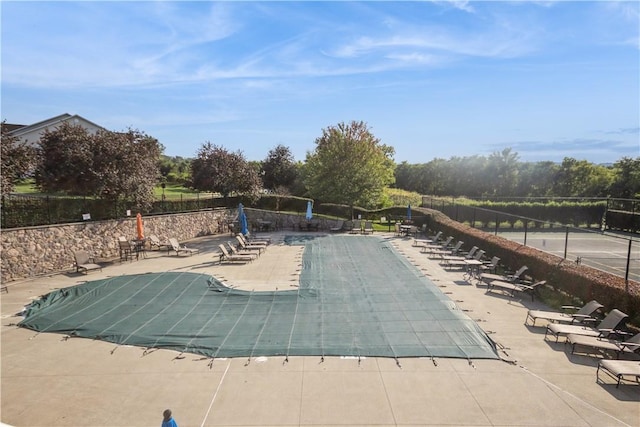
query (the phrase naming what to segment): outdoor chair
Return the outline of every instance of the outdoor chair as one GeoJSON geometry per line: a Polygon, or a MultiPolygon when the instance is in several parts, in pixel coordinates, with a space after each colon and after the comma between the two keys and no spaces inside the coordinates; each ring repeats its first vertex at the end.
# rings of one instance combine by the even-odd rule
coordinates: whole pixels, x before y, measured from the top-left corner
{"type": "Polygon", "coordinates": [[[118,241],[120,257],[120,261],[132,260],[133,255],[134,251],[134,247],[129,240],[128,240],[123,236],[119,236],[118,241]]]}
{"type": "Polygon", "coordinates": [[[486,292],[488,293],[496,289],[500,290],[505,291],[510,294],[511,297],[515,297],[516,292],[524,293],[530,294],[532,302],[534,299],[534,295],[537,288],[546,284],[546,280],[536,282],[529,285],[529,284],[498,281],[497,280],[489,282],[486,292]]]}
{"type": "Polygon", "coordinates": [[[438,231],[435,235],[427,237],[435,243],[437,243],[440,239],[442,235],[443,232],[442,231],[438,231]]]}
{"type": "Polygon", "coordinates": [[[250,232],[245,235],[241,234],[243,233],[238,233],[245,241],[248,244],[267,244],[265,245],[271,244],[273,238],[269,235],[267,235],[253,236],[250,232]]]}
{"type": "Polygon", "coordinates": [[[640,350],[640,333],[639,333],[626,340],[620,340],[573,334],[568,334],[566,338],[566,344],[571,344],[571,354],[575,354],[576,347],[588,350],[592,350],[600,352],[614,352],[619,359],[622,354],[629,354],[638,353],[640,350]]]}
{"type": "Polygon", "coordinates": [[[467,267],[468,265],[467,261],[473,259],[473,257],[479,249],[477,246],[473,246],[469,252],[464,255],[446,255],[442,257],[445,268],[452,268],[456,267],[463,268],[467,267]]]}
{"type": "Polygon", "coordinates": [[[491,273],[488,274],[495,274],[497,271],[501,258],[495,256],[487,263],[483,264],[480,268],[481,272],[487,271],[491,273]]]}
{"type": "Polygon", "coordinates": [[[371,221],[365,221],[364,226],[362,232],[364,234],[373,233],[374,231],[373,226],[373,222],[371,221]]]}
{"type": "Polygon", "coordinates": [[[442,234],[442,231],[438,231],[435,235],[428,238],[423,239],[415,238],[414,241],[413,246],[423,246],[437,243],[437,242],[442,234]]]}
{"type": "Polygon", "coordinates": [[[168,251],[170,248],[170,246],[166,244],[162,244],[158,236],[154,234],[150,234],[148,237],[148,240],[151,248],[155,248],[159,249],[166,248],[168,251]]]}
{"type": "Polygon", "coordinates": [[[483,261],[485,253],[485,251],[480,249],[478,249],[475,253],[472,259],[479,261],[483,261]]]}
{"type": "Polygon", "coordinates": [[[637,384],[640,384],[640,361],[634,360],[601,360],[598,365],[596,376],[596,382],[600,381],[599,374],[601,369],[612,376],[617,380],[616,388],[620,387],[621,381],[627,380],[624,378],[628,376],[634,378],[629,381],[633,381],[637,384]]]}
{"type": "Polygon", "coordinates": [[[459,251],[459,256],[464,258],[467,259],[472,259],[476,252],[476,251],[480,249],[476,246],[473,246],[468,252],[466,251],[459,251]]]}
{"type": "Polygon", "coordinates": [[[537,310],[529,310],[525,322],[527,326],[530,318],[532,321],[531,326],[535,326],[536,319],[543,319],[553,323],[582,323],[586,321],[596,321],[593,315],[604,306],[595,300],[592,300],[582,307],[568,306],[568,305],[560,307],[566,312],[560,312],[537,310]],[[567,310],[574,310],[576,313],[568,313],[567,310]]]}
{"type": "Polygon", "coordinates": [[[254,256],[250,255],[234,255],[229,253],[224,245],[220,243],[219,248],[221,252],[220,263],[224,261],[233,262],[237,261],[247,263],[245,262],[250,262],[254,260],[254,256]]]}
{"type": "Polygon", "coordinates": [[[450,248],[448,244],[437,247],[428,247],[430,256],[435,257],[440,256],[441,258],[448,255],[456,255],[461,248],[464,243],[463,241],[458,241],[455,245],[450,248]]]}
{"type": "Polygon", "coordinates": [[[458,241],[452,248],[448,249],[449,256],[450,255],[455,255],[459,253],[460,253],[462,246],[465,243],[462,241],[458,241]]]}
{"type": "Polygon", "coordinates": [[[257,253],[258,256],[264,251],[266,250],[266,245],[260,244],[247,244],[240,236],[236,236],[237,247],[245,253],[257,253]]]}
{"type": "Polygon", "coordinates": [[[237,247],[239,246],[234,246],[231,241],[230,241],[226,243],[230,254],[233,255],[247,255],[252,256],[255,260],[260,254],[259,250],[257,253],[255,250],[247,250],[239,248],[237,247]]]}
{"type": "Polygon", "coordinates": [[[77,250],[79,251],[74,251],[74,255],[76,270],[77,273],[81,271],[86,274],[91,270],[102,270],[102,266],[96,264],[93,258],[86,251],[82,250],[77,250]]]}
{"type": "Polygon", "coordinates": [[[498,281],[515,283],[521,281],[521,277],[528,268],[526,265],[521,267],[514,273],[510,275],[503,275],[488,273],[480,273],[480,281],[488,285],[490,282],[495,280],[498,281]]]}
{"type": "Polygon", "coordinates": [[[170,251],[175,251],[178,256],[182,253],[186,253],[190,255],[194,254],[199,252],[199,250],[195,248],[188,248],[184,245],[180,245],[176,238],[170,238],[168,239],[171,250],[170,248],[170,251]]]}
{"type": "Polygon", "coordinates": [[[330,228],[330,232],[339,232],[343,231],[345,226],[345,222],[343,221],[336,226],[330,228]]]}
{"type": "Polygon", "coordinates": [[[436,242],[429,244],[424,244],[420,245],[422,254],[423,253],[430,254],[435,251],[439,251],[447,248],[452,240],[453,240],[453,236],[449,236],[444,242],[440,243],[436,242]]]}
{"type": "Polygon", "coordinates": [[[266,250],[269,245],[269,243],[265,240],[260,240],[256,239],[252,240],[249,240],[241,234],[236,234],[236,238],[239,242],[245,244],[242,246],[259,246],[265,250],[266,250]]]}
{"type": "Polygon", "coordinates": [[[552,335],[556,338],[556,343],[561,335],[565,337],[570,334],[583,335],[599,337],[607,337],[614,332],[619,325],[628,318],[628,315],[617,309],[613,309],[596,327],[591,327],[582,325],[568,324],[552,323],[548,324],[545,333],[545,341],[550,333],[552,335]]]}
{"type": "Polygon", "coordinates": [[[351,228],[350,233],[353,234],[361,233],[362,229],[362,224],[361,220],[354,220],[351,228]]]}

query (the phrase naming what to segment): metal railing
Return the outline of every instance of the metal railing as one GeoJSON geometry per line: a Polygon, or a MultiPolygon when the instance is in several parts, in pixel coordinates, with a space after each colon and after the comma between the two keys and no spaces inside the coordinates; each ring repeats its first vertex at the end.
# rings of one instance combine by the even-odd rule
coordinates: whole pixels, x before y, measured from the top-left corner
{"type": "Polygon", "coordinates": [[[436,199],[425,206],[441,212],[456,221],[482,230],[542,251],[556,255],[624,278],[628,287],[629,279],[640,283],[640,238],[633,233],[603,231],[600,227],[579,227],[479,207],[460,204],[442,199],[436,199]]]}
{"type": "MultiPolygon", "coordinates": [[[[2,215],[0,225],[3,229],[76,222],[90,220],[103,220],[123,218],[134,215],[139,212],[131,202],[85,197],[65,197],[43,196],[10,195],[1,197],[0,211],[2,215]]],[[[140,212],[145,215],[193,211],[225,207],[233,198],[226,199],[212,196],[202,197],[197,194],[191,198],[181,197],[177,199],[161,199],[154,201],[150,209],[140,212]]]]}

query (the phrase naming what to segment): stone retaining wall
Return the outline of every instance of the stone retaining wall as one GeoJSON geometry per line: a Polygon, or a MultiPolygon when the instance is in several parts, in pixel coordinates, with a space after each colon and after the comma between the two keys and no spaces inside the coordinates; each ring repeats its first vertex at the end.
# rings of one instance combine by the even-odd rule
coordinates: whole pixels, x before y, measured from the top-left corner
{"type": "MultiPolygon", "coordinates": [[[[124,236],[130,239],[136,238],[136,218],[132,217],[118,220],[97,221],[3,230],[1,236],[2,245],[1,280],[4,283],[8,281],[72,269],[74,265],[73,251],[85,250],[99,261],[107,261],[119,257],[118,236],[124,236]]],[[[164,243],[170,237],[174,237],[181,242],[200,236],[225,232],[226,219],[232,212],[226,209],[144,217],[144,235],[156,234],[164,243]]]]}
{"type": "MultiPolygon", "coordinates": [[[[110,261],[119,257],[118,236],[124,236],[132,240],[136,235],[136,218],[132,217],[118,220],[107,220],[3,230],[0,236],[2,244],[0,279],[2,283],[30,277],[72,270],[74,266],[73,251],[85,250],[99,261],[110,261]]],[[[144,217],[144,235],[156,234],[164,243],[170,237],[174,237],[181,243],[200,236],[228,233],[228,220],[237,216],[237,209],[218,209],[187,213],[172,214],[144,217]]],[[[296,230],[305,217],[247,208],[246,211],[252,225],[258,220],[270,221],[275,229],[287,229],[296,230]]],[[[327,230],[338,221],[319,220],[320,229],[327,230]]]]}

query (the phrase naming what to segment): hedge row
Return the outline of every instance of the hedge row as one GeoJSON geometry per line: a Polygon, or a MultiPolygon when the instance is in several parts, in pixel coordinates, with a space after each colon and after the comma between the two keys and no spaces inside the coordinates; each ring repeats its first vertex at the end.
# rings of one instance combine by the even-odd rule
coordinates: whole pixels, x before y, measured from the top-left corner
{"type": "Polygon", "coordinates": [[[536,203],[489,203],[461,204],[440,199],[439,203],[435,201],[426,206],[440,211],[459,222],[473,224],[482,228],[486,228],[495,223],[508,223],[512,228],[518,222],[523,222],[524,217],[530,219],[527,225],[531,227],[541,227],[545,224],[556,224],[593,227],[600,228],[606,209],[606,202],[584,203],[571,202],[546,204],[536,203]]]}
{"type": "Polygon", "coordinates": [[[428,218],[428,228],[434,231],[440,231],[465,242],[465,246],[477,246],[485,251],[489,257],[496,256],[500,258],[502,263],[512,269],[516,269],[526,264],[529,268],[528,274],[536,280],[546,280],[549,285],[556,289],[578,298],[585,302],[595,299],[605,306],[606,311],[617,308],[628,314],[630,323],[636,326],[640,326],[640,283],[630,280],[627,293],[624,278],[620,277],[583,265],[578,265],[573,262],[503,238],[460,223],[437,211],[430,209],[420,208],[421,212],[428,218]]]}

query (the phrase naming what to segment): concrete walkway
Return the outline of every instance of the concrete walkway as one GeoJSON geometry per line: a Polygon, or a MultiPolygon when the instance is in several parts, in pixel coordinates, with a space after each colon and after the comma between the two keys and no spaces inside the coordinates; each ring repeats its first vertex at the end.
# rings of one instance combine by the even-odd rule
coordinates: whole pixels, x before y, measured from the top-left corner
{"type": "Polygon", "coordinates": [[[412,239],[383,235],[392,241],[394,247],[429,277],[497,342],[506,361],[441,359],[402,359],[370,358],[365,359],[308,357],[235,359],[210,359],[163,350],[145,352],[138,347],[122,347],[99,341],[73,338],[66,340],[60,334],[40,334],[13,326],[23,318],[16,315],[29,301],[52,290],[115,275],[168,271],[187,271],[210,274],[232,286],[250,290],[286,290],[297,286],[303,247],[282,245],[284,233],[273,233],[275,241],[259,259],[246,265],[217,264],[217,245],[230,236],[206,236],[186,243],[201,250],[197,255],[181,257],[154,250],[143,260],[114,264],[88,275],[62,274],[9,283],[9,293],[2,293],[1,368],[1,422],[16,426],[160,426],[163,410],[170,407],[180,427],[211,426],[616,426],[640,426],[640,385],[622,385],[616,389],[614,380],[605,375],[596,383],[597,357],[570,355],[561,343],[544,341],[544,327],[524,327],[527,308],[545,308],[540,303],[511,298],[464,281],[462,271],[447,271],[412,245],[412,239]]]}

